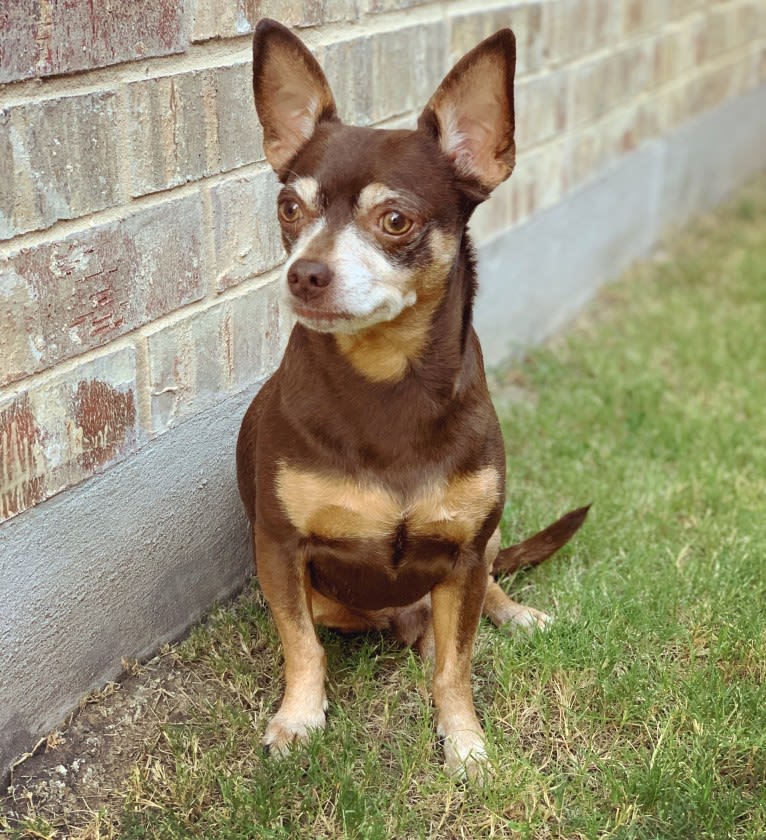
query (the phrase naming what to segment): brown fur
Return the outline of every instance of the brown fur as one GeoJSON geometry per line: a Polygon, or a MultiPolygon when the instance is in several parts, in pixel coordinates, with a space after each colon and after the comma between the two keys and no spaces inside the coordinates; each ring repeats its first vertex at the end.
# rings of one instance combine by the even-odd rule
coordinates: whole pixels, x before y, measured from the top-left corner
{"type": "Polygon", "coordinates": [[[252,526],[257,573],[284,646],[286,690],[281,707],[266,729],[265,743],[279,753],[325,721],[325,658],[314,628],[318,622],[344,631],[385,630],[434,659],[434,698],[449,768],[475,774],[484,759],[483,735],[471,699],[470,664],[473,641],[482,610],[495,622],[542,626],[548,617],[510,601],[489,573],[539,562],[566,542],[583,521],[584,511],[574,513],[517,547],[500,552],[498,526],[504,502],[505,453],[499,426],[487,389],[480,346],[471,322],[476,283],[473,254],[465,227],[473,210],[513,169],[513,35],[507,29],[486,40],[457,64],[423,111],[416,131],[385,131],[345,126],[337,120],[335,102],[317,63],[299,40],[274,21],[261,21],[254,36],[254,90],[268,158],[283,183],[279,218],[289,255],[284,284],[298,319],[279,369],[258,394],[244,417],[237,448],[238,487],[252,526]],[[392,212],[402,231],[381,224],[392,212]]]}

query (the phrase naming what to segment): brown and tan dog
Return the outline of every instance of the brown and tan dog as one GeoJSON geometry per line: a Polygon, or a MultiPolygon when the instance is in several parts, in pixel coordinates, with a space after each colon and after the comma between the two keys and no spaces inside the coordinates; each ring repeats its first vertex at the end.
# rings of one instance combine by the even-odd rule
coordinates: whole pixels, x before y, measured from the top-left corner
{"type": "Polygon", "coordinates": [[[498,625],[510,621],[529,627],[545,625],[548,616],[509,600],[491,574],[540,562],[565,543],[583,522],[587,509],[576,510],[524,543],[499,552],[499,524],[505,493],[505,453],[499,425],[487,390],[480,346],[471,321],[476,285],[474,259],[465,227],[475,207],[511,174],[514,164],[513,80],[516,44],[511,30],[500,31],[469,52],[446,77],[421,114],[416,130],[380,130],[341,125],[331,91],[317,62],[299,39],[275,21],[261,20],[254,35],[254,93],[267,159],[283,184],[277,210],[288,258],[283,272],[284,298],[297,319],[282,364],[251,404],[242,424],[237,450],[239,489],[252,526],[258,578],[274,617],[284,649],[286,688],[281,706],[266,728],[264,743],[278,753],[325,723],[325,655],[314,628],[317,623],[346,631],[385,629],[434,658],[433,693],[449,769],[474,774],[486,756],[482,731],[474,710],[470,681],[472,647],[482,610],[498,625]]]}

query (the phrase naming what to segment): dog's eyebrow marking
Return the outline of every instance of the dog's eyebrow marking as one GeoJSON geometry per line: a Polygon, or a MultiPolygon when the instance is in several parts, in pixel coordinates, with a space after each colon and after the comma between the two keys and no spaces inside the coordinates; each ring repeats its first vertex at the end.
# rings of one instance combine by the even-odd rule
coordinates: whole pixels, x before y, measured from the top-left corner
{"type": "Polygon", "coordinates": [[[357,206],[359,214],[364,214],[368,212],[378,205],[388,202],[403,204],[410,207],[413,203],[413,199],[406,194],[393,189],[379,182],[373,182],[362,189],[357,200],[357,206]]]}
{"type": "Polygon", "coordinates": [[[301,176],[289,182],[288,186],[294,191],[309,210],[315,213],[320,212],[319,191],[319,182],[315,178],[308,176],[301,176]]]}
{"type": "Polygon", "coordinates": [[[388,539],[401,524],[405,522],[412,536],[429,536],[443,538],[460,545],[470,542],[476,535],[500,497],[501,488],[497,470],[489,465],[473,472],[429,482],[410,499],[401,498],[387,488],[373,481],[357,481],[344,475],[301,469],[280,461],[276,481],[277,494],[284,510],[292,524],[304,535],[313,535],[328,539],[388,539]]]}

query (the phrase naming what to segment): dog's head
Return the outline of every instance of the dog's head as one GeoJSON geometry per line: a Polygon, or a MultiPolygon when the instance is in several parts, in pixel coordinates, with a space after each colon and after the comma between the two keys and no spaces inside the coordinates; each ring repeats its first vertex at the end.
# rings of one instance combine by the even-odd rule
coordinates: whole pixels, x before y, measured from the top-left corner
{"type": "Polygon", "coordinates": [[[446,286],[466,223],[474,207],[512,173],[515,157],[513,92],[516,41],[508,28],[488,38],[460,60],[437,89],[420,116],[416,130],[385,130],[345,126],[339,121],[333,96],[319,64],[299,39],[279,23],[266,19],[259,21],[254,38],[254,89],[257,112],[263,127],[265,156],[283,184],[278,201],[278,216],[288,257],[284,271],[285,296],[298,320],[310,329],[350,336],[379,324],[393,321],[418,303],[435,306],[446,286]]]}

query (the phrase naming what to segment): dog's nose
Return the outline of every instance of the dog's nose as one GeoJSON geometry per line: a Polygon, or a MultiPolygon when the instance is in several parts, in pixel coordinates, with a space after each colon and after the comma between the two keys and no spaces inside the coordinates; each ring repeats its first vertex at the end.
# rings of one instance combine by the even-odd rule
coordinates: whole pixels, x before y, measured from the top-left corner
{"type": "Polygon", "coordinates": [[[323,263],[305,259],[299,259],[294,262],[288,272],[287,279],[291,293],[302,300],[307,302],[321,295],[332,279],[332,273],[329,267],[323,263]]]}

